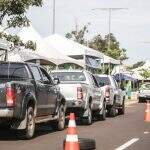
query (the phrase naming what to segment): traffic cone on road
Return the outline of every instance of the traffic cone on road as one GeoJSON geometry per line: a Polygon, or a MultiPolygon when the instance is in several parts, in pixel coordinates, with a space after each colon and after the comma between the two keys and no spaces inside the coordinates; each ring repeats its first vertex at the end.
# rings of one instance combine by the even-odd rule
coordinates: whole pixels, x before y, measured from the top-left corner
{"type": "Polygon", "coordinates": [[[149,122],[150,122],[150,102],[148,101],[147,100],[146,108],[145,112],[144,121],[149,122]]]}
{"type": "Polygon", "coordinates": [[[66,140],[64,146],[64,150],[80,150],[80,148],[78,138],[76,126],[75,120],[75,116],[74,113],[71,113],[69,117],[69,125],[68,126],[66,140]]]}

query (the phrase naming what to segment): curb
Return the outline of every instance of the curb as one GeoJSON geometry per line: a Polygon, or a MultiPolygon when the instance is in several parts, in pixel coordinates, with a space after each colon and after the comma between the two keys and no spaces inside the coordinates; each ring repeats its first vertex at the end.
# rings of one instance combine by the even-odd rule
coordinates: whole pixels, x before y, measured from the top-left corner
{"type": "Polygon", "coordinates": [[[136,100],[127,101],[125,105],[128,106],[133,104],[137,104],[138,102],[137,98],[136,100]]]}

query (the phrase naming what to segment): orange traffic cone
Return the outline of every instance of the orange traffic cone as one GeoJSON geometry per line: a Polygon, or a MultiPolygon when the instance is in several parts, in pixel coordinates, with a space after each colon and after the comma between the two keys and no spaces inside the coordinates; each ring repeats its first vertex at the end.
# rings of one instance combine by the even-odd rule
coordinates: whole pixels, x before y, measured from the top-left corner
{"type": "Polygon", "coordinates": [[[147,100],[146,108],[145,112],[144,121],[149,122],[150,122],[150,102],[148,101],[147,100]]]}
{"type": "Polygon", "coordinates": [[[75,116],[74,113],[71,113],[69,119],[69,123],[67,131],[66,142],[65,140],[64,150],[80,150],[80,148],[78,138],[76,126],[75,120],[75,116]]]}

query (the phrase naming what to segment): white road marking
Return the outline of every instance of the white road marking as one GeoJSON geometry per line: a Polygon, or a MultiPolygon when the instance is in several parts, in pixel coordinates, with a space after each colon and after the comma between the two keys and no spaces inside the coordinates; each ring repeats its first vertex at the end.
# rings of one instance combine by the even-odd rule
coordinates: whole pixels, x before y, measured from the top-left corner
{"type": "Polygon", "coordinates": [[[149,134],[149,132],[147,131],[145,131],[144,134],[149,134]]]}
{"type": "Polygon", "coordinates": [[[131,145],[139,140],[139,138],[134,138],[132,139],[119,147],[114,150],[123,150],[130,146],[131,145]]]}

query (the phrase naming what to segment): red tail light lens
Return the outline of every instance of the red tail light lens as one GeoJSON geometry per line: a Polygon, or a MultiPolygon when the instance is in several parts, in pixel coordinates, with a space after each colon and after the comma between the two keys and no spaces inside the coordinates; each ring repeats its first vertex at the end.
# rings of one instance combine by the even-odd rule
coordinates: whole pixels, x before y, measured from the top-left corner
{"type": "Polygon", "coordinates": [[[81,87],[77,87],[77,99],[83,99],[83,92],[81,87]]]}
{"type": "Polygon", "coordinates": [[[13,90],[10,86],[8,89],[7,87],[6,96],[7,106],[9,107],[13,107],[15,103],[16,99],[16,95],[14,89],[13,90]]]}

